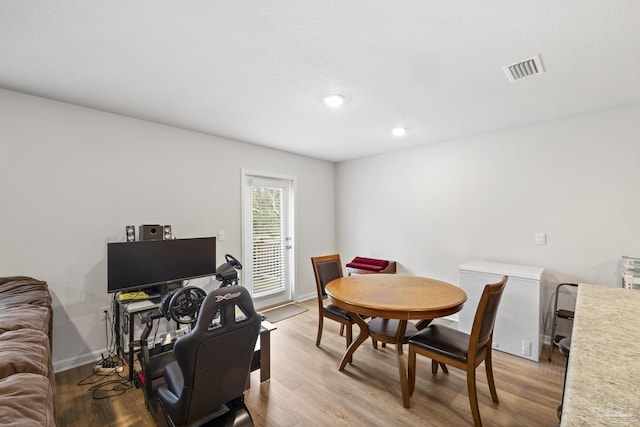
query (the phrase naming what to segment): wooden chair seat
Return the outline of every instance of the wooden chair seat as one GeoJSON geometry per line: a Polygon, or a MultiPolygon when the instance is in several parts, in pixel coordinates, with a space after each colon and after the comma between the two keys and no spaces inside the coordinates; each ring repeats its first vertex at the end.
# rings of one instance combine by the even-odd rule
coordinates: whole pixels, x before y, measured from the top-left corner
{"type": "MultiPolygon", "coordinates": [[[[395,343],[396,341],[395,336],[398,330],[399,320],[395,319],[374,318],[368,321],[369,333],[375,341],[379,341],[383,343],[395,343]]],[[[409,338],[419,332],[417,328],[412,322],[407,322],[406,330],[404,336],[403,344],[407,343],[409,338]]]]}
{"type": "Polygon", "coordinates": [[[333,316],[341,319],[345,322],[352,322],[351,315],[350,317],[349,313],[333,304],[329,304],[323,307],[324,314],[328,317],[333,316]]]}
{"type": "Polygon", "coordinates": [[[430,351],[436,354],[466,363],[468,354],[469,342],[469,335],[460,331],[441,325],[433,325],[422,332],[411,337],[412,344],[419,347],[430,351]]]}

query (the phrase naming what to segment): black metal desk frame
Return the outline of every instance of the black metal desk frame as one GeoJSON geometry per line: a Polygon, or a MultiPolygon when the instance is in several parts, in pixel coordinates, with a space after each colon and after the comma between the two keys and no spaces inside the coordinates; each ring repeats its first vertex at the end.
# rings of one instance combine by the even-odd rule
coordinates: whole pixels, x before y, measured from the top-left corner
{"type": "MultiPolygon", "coordinates": [[[[150,358],[149,349],[146,342],[133,339],[135,332],[135,316],[138,315],[142,317],[159,308],[160,304],[150,302],[142,306],[137,305],[131,310],[127,309],[128,305],[136,301],[120,301],[116,299],[115,322],[116,349],[119,356],[128,363],[129,371],[129,380],[133,382],[134,376],[134,357],[137,353],[142,359],[141,364],[143,368],[148,367],[150,358]],[[121,319],[121,312],[126,317],[128,324],[128,353],[125,360],[125,350],[124,337],[122,336],[121,319]]],[[[256,347],[251,365],[251,372],[260,369],[260,383],[270,379],[270,332],[276,329],[276,326],[267,321],[263,321],[260,329],[258,342],[256,347]]],[[[145,400],[147,400],[147,407],[149,407],[148,397],[153,393],[152,378],[147,378],[145,382],[145,400]]],[[[247,388],[249,388],[250,381],[247,377],[247,388]]]]}

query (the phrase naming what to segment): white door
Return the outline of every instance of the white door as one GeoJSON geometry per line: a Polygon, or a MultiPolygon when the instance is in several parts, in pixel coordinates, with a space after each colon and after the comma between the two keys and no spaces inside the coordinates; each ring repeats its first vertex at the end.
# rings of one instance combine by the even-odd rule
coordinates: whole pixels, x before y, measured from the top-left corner
{"type": "Polygon", "coordinates": [[[292,301],[292,284],[293,270],[292,266],[293,240],[292,232],[293,192],[294,179],[243,171],[243,213],[243,249],[245,269],[243,283],[250,291],[257,309],[292,301]]]}

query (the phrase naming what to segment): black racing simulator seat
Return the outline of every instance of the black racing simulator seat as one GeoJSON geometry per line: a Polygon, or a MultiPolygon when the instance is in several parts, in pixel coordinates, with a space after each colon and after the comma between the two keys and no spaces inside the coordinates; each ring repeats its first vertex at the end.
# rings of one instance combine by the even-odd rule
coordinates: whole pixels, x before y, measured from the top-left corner
{"type": "Polygon", "coordinates": [[[164,372],[166,384],[158,389],[159,403],[168,426],[253,426],[252,418],[244,403],[244,390],[250,370],[250,366],[261,323],[261,316],[255,312],[250,295],[245,288],[237,285],[221,287],[211,292],[206,296],[198,313],[196,323],[192,330],[177,340],[174,346],[175,361],[166,365],[164,372]]]}

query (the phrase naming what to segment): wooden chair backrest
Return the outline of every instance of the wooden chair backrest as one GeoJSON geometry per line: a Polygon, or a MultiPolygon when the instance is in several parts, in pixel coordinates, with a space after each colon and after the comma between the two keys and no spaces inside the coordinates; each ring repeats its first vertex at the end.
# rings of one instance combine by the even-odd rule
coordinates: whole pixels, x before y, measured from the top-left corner
{"type": "Polygon", "coordinates": [[[477,308],[471,332],[469,344],[469,358],[476,354],[488,343],[491,342],[498,308],[500,301],[509,276],[504,276],[500,282],[492,284],[487,284],[484,289],[477,308]]]}
{"type": "Polygon", "coordinates": [[[339,254],[333,254],[324,256],[312,257],[311,260],[313,267],[316,284],[317,294],[320,301],[326,296],[325,288],[328,283],[337,278],[343,277],[342,263],[339,254]]]}

